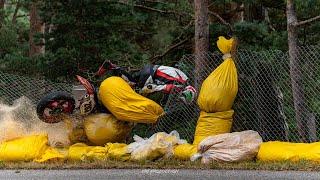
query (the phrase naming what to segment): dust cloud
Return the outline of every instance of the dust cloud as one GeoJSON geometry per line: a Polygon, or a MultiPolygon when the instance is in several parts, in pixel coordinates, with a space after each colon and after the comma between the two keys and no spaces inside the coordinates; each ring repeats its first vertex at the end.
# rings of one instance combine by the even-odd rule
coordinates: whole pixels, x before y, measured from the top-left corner
{"type": "Polygon", "coordinates": [[[63,122],[52,124],[44,123],[37,117],[35,105],[26,97],[21,97],[14,102],[13,105],[8,105],[0,102],[0,143],[6,141],[11,140],[25,136],[31,135],[35,135],[44,134],[48,135],[49,145],[55,147],[62,147],[69,146],[71,143],[69,139],[69,134],[71,130],[66,124],[67,123],[63,122]]]}

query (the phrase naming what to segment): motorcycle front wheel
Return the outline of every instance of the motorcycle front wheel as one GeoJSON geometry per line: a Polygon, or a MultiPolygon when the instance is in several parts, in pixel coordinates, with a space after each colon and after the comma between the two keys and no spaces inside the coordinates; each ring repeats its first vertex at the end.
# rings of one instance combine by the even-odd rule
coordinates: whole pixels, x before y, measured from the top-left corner
{"type": "Polygon", "coordinates": [[[57,123],[62,121],[63,119],[63,115],[68,114],[72,114],[75,108],[75,101],[73,97],[68,93],[60,91],[56,91],[58,92],[53,92],[48,94],[42,98],[40,100],[37,105],[37,112],[38,118],[44,122],[49,123],[57,123]]]}

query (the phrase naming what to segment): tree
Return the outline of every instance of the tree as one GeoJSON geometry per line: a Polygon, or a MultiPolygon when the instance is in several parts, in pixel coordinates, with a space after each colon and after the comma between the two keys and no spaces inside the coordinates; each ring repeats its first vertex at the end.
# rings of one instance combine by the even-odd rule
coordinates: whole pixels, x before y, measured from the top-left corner
{"type": "MultiPolygon", "coordinates": [[[[36,2],[32,2],[30,5],[30,23],[29,42],[29,56],[32,57],[36,55],[43,54],[44,52],[44,46],[40,43],[35,41],[35,36],[39,34],[40,33],[44,33],[44,25],[41,20],[38,14],[37,9],[37,3],[36,2]]],[[[18,9],[18,7],[15,8],[18,9]]],[[[17,6],[19,5],[18,3],[17,6]]]]}
{"type": "Polygon", "coordinates": [[[5,6],[4,8],[5,4],[5,0],[0,0],[0,28],[4,22],[4,10],[5,6]]]}
{"type": "Polygon", "coordinates": [[[289,50],[290,72],[291,82],[294,104],[296,120],[299,134],[301,139],[300,140],[304,142],[310,141],[308,136],[309,132],[307,124],[308,118],[307,120],[308,112],[306,106],[304,88],[302,81],[302,61],[299,57],[298,48],[298,27],[305,24],[310,23],[313,21],[320,19],[320,15],[309,19],[304,21],[298,22],[294,6],[294,0],[287,0],[287,6],[286,10],[287,18],[288,43],[289,50]]]}
{"type": "Polygon", "coordinates": [[[208,12],[208,0],[196,0],[194,1],[195,11],[195,54],[200,54],[204,52],[208,52],[209,50],[209,31],[208,12]]]}
{"type": "Polygon", "coordinates": [[[159,63],[171,66],[177,62],[183,54],[190,54],[192,50],[192,45],[191,41],[194,33],[193,29],[192,14],[193,9],[187,1],[124,1],[117,1],[111,0],[107,1],[89,0],[70,1],[60,0],[55,1],[49,0],[41,0],[41,16],[45,24],[50,24],[51,30],[45,32],[45,40],[46,52],[43,66],[52,68],[44,72],[47,77],[54,79],[66,79],[70,81],[74,80],[73,74],[79,74],[85,76],[89,73],[97,70],[98,66],[105,60],[108,59],[121,66],[129,66],[132,68],[138,68],[147,63],[159,63]],[[64,73],[57,73],[58,70],[64,73]]]}
{"type": "Polygon", "coordinates": [[[12,19],[12,24],[16,24],[17,20],[18,13],[21,6],[21,3],[23,2],[17,1],[16,4],[12,19]]]}
{"type": "Polygon", "coordinates": [[[195,18],[195,52],[194,52],[197,58],[196,57],[195,64],[195,72],[196,76],[195,81],[195,87],[199,87],[200,85],[200,81],[202,78],[203,74],[202,70],[203,65],[207,63],[207,57],[206,53],[208,53],[209,49],[209,31],[208,10],[208,0],[194,0],[195,18]]]}

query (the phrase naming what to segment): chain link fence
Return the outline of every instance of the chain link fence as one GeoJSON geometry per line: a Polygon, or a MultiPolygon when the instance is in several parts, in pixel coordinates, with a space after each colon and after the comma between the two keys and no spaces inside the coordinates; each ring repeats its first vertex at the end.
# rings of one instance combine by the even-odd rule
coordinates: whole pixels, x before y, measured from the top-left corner
{"type": "MultiPolygon", "coordinates": [[[[303,120],[299,122],[296,121],[296,113],[294,104],[290,71],[290,65],[287,52],[273,50],[258,52],[239,50],[234,59],[237,65],[239,82],[239,91],[234,106],[235,113],[233,124],[233,131],[240,131],[250,129],[258,131],[265,141],[272,140],[277,140],[298,142],[305,141],[317,141],[320,136],[319,124],[320,118],[320,46],[299,47],[298,57],[300,62],[301,82],[293,82],[303,89],[303,94],[299,94],[304,102],[303,120]]],[[[48,81],[0,72],[0,98],[1,102],[11,104],[17,99],[22,96],[27,96],[35,105],[47,92],[60,90],[64,91],[71,92],[72,88],[71,84],[56,83],[48,81]]],[[[151,128],[148,128],[148,135],[161,131],[169,132],[176,129],[182,137],[192,142],[195,129],[200,110],[196,102],[187,105],[181,102],[177,94],[171,94],[163,105],[166,114],[159,119],[158,123],[151,128]]],[[[222,61],[222,55],[218,53],[204,54],[198,56],[192,55],[185,55],[177,65],[180,70],[184,71],[190,77],[190,81],[196,88],[198,92],[202,82],[222,61]],[[202,68],[195,70],[196,64],[201,65],[202,68]]]]}
{"type": "MultiPolygon", "coordinates": [[[[265,141],[276,140],[299,142],[306,141],[317,141],[320,136],[319,124],[320,118],[320,46],[309,46],[307,47],[299,47],[298,56],[300,63],[299,71],[301,71],[301,82],[295,82],[303,91],[303,97],[298,97],[304,100],[305,111],[303,114],[303,121],[299,124],[296,119],[295,108],[294,104],[290,71],[290,63],[287,52],[273,50],[257,52],[243,50],[239,50],[234,58],[238,69],[239,87],[239,91],[236,99],[234,105],[235,114],[233,124],[233,131],[239,131],[251,129],[258,131],[265,141]],[[302,138],[301,134],[307,136],[302,138]]],[[[165,108],[168,114],[162,117],[155,128],[155,131],[169,131],[177,129],[181,136],[192,142],[197,119],[200,111],[196,103],[187,106],[179,103],[177,95],[170,95],[165,108]]],[[[203,54],[198,56],[192,55],[187,55],[182,58],[178,65],[180,69],[184,71],[190,77],[199,93],[201,83],[222,61],[222,55],[218,53],[212,54],[203,54]],[[202,65],[202,69],[198,70],[194,69],[196,62],[202,65]]]]}
{"type": "Polygon", "coordinates": [[[29,99],[32,103],[36,104],[43,96],[50,92],[55,91],[62,91],[71,92],[72,88],[72,84],[62,83],[57,83],[50,81],[42,79],[33,78],[19,75],[11,74],[0,71],[0,102],[8,104],[13,104],[15,100],[16,100],[23,96],[29,99]]]}

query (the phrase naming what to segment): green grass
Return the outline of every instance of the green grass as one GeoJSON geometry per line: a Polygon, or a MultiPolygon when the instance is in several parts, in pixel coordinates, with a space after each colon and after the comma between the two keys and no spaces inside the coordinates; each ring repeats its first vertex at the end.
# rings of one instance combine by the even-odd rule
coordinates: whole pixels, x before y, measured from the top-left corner
{"type": "Polygon", "coordinates": [[[208,165],[204,165],[199,162],[182,161],[176,160],[170,159],[172,160],[162,160],[151,162],[147,161],[141,162],[122,162],[109,160],[107,161],[80,162],[75,162],[65,161],[44,163],[24,162],[0,162],[0,169],[215,169],[238,170],[261,170],[284,171],[290,170],[299,171],[320,171],[320,167],[319,164],[305,161],[293,162],[274,162],[270,163],[260,162],[253,162],[255,161],[236,163],[222,163],[216,162],[208,165]]]}

